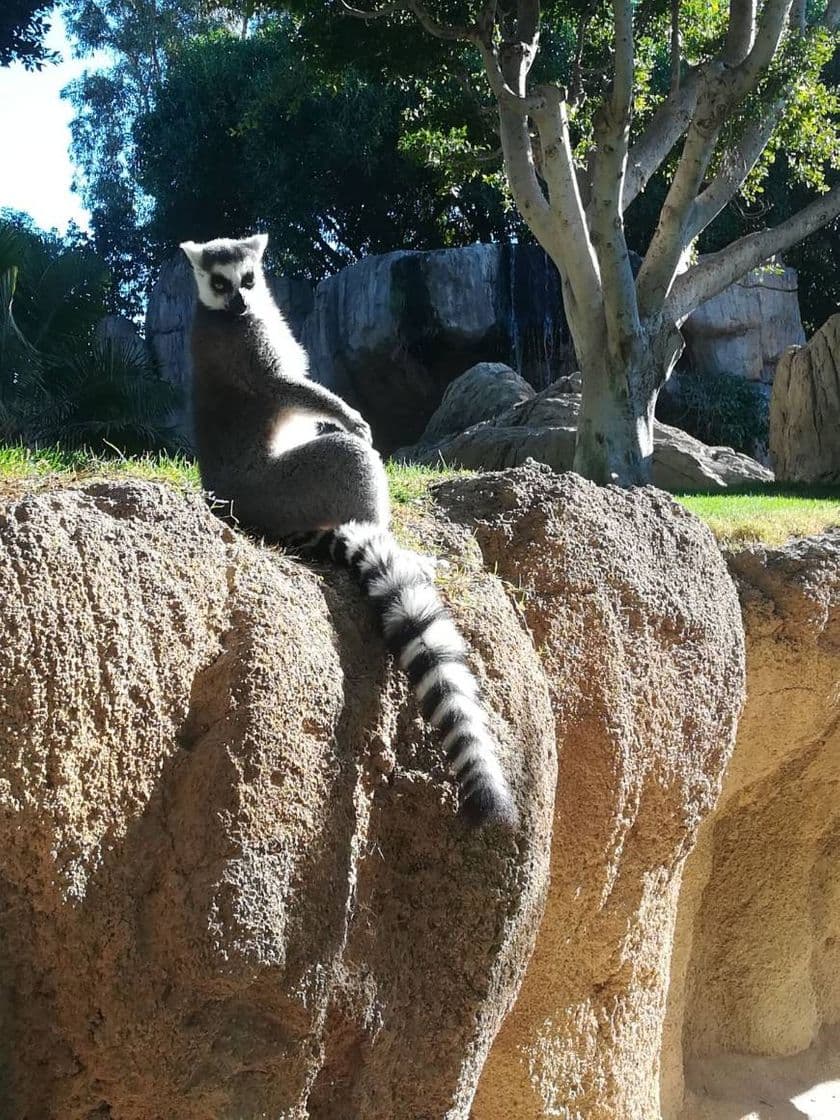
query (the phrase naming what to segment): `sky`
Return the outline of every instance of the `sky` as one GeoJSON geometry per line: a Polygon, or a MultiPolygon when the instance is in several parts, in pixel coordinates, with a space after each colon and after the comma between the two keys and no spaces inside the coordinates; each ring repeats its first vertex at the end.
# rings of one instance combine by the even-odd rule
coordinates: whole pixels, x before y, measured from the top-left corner
{"type": "Polygon", "coordinates": [[[89,216],[79,197],[71,192],[74,169],[69,157],[71,105],[60,98],[60,91],[68,82],[96,63],[97,59],[73,60],[61,17],[56,11],[51,18],[52,26],[46,41],[51,48],[60,52],[62,60],[59,64],[46,66],[40,71],[26,72],[20,64],[0,69],[0,150],[4,155],[0,168],[0,207],[11,207],[29,213],[37,225],[45,229],[57,228],[62,235],[71,219],[84,229],[88,228],[89,216]]]}

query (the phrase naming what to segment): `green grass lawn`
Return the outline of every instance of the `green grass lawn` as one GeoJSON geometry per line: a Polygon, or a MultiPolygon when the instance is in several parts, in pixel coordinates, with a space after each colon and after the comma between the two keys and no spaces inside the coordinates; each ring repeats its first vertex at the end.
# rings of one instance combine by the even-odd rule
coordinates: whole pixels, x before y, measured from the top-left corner
{"type": "Polygon", "coordinates": [[[709,526],[717,539],[724,545],[756,541],[777,545],[794,536],[812,536],[833,527],[840,527],[840,487],[831,489],[798,487],[781,484],[766,484],[747,491],[732,491],[676,494],[675,498],[709,526]]]}
{"type": "MultiPolygon", "coordinates": [[[[733,544],[756,541],[777,545],[792,536],[813,535],[832,527],[840,527],[840,488],[820,489],[768,484],[744,492],[727,491],[676,494],[674,498],[708,524],[721,544],[733,544]]],[[[101,458],[85,452],[70,452],[53,449],[34,451],[18,447],[0,447],[0,489],[13,493],[105,477],[131,476],[194,488],[200,485],[197,467],[187,456],[159,454],[128,458],[117,457],[101,458]]],[[[389,463],[387,467],[394,505],[399,508],[422,504],[430,483],[464,473],[389,463]]]]}

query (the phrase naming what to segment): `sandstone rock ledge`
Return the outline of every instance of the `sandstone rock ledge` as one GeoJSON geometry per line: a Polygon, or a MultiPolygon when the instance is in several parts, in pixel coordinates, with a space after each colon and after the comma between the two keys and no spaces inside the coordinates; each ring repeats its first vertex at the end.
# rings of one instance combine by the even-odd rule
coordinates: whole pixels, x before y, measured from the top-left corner
{"type": "Polygon", "coordinates": [[[699,841],[686,863],[677,922],[663,1068],[663,1115],[666,1120],[833,1119],[840,1115],[840,727],[840,532],[771,549],[756,546],[727,557],[741,599],[747,642],[747,701],[718,806],[701,828],[699,841]]]}
{"type": "Polygon", "coordinates": [[[660,1047],[680,869],[718,792],[742,698],[744,651],[736,597],[721,557],[705,529],[657,491],[614,492],[528,465],[515,471],[447,484],[437,492],[444,515],[419,516],[416,534],[454,560],[447,593],[472,647],[523,816],[516,837],[466,834],[454,816],[452,787],[402,682],[387,664],[369,613],[345,574],[306,566],[241,538],[214,520],[198,498],[140,481],[102,484],[0,501],[0,937],[0,1115],[22,1120],[455,1120],[563,1116],[602,1120],[649,1120],[657,1114],[660,1047]]]}

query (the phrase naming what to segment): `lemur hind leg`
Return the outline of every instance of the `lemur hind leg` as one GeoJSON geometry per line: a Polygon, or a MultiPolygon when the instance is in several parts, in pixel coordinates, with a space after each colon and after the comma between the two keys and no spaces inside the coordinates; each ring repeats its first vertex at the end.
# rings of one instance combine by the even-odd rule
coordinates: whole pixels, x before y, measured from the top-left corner
{"type": "Polygon", "coordinates": [[[275,541],[303,532],[334,527],[352,521],[368,522],[387,529],[390,516],[387,479],[378,453],[369,445],[357,437],[342,432],[324,435],[289,450],[275,459],[269,460],[254,481],[241,488],[233,503],[233,515],[244,525],[275,541]]]}

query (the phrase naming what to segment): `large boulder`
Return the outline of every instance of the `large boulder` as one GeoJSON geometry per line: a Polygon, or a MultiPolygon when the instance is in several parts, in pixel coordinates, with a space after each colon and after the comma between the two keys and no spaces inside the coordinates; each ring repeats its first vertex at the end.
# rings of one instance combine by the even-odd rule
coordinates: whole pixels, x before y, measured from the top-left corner
{"type": "Polygon", "coordinates": [[[739,593],[746,632],[747,700],[719,803],[703,825],[683,877],[675,936],[664,1051],[662,1097],[664,1120],[746,1120],[767,1116],[828,1120],[838,1115],[837,1082],[840,1066],[840,748],[840,533],[795,541],[777,549],[755,545],[726,557],[739,593]]]}
{"type": "Polygon", "coordinates": [[[128,482],[57,491],[0,504],[0,714],[4,747],[0,761],[0,899],[3,1115],[48,1120],[85,1120],[106,1114],[120,1120],[252,1120],[268,1116],[338,1120],[466,1117],[485,1054],[520,983],[544,906],[556,761],[547,685],[538,657],[499,580],[467,561],[455,609],[469,638],[523,818],[517,836],[470,833],[454,814],[453,791],[435,742],[387,665],[370,611],[344,572],[314,570],[240,538],[212,517],[202,500],[147,483],[128,482]]]}
{"type": "MultiPolygon", "coordinates": [[[[145,336],[162,377],[174,384],[180,390],[183,406],[171,421],[186,444],[192,442],[190,400],[191,377],[190,336],[195,303],[195,283],[191,267],[185,255],[179,252],[162,265],[148,300],[145,319],[145,336]]],[[[276,301],[286,317],[295,336],[300,337],[304,321],[312,306],[312,290],[305,281],[269,274],[268,279],[276,301]]]]}
{"type": "Polygon", "coordinates": [[[294,1120],[467,1120],[488,1051],[517,992],[539,933],[521,999],[491,1052],[472,1115],[519,1120],[568,1108],[593,1120],[655,1117],[655,1081],[678,867],[716,796],[743,684],[741,629],[734,593],[713,540],[698,522],[655,490],[615,491],[532,467],[450,483],[436,495],[447,514],[410,506],[407,532],[453,560],[445,576],[448,598],[468,639],[523,817],[516,836],[467,833],[454,815],[452,784],[402,679],[389,670],[369,612],[345,573],[307,566],[251,544],[212,519],[199,498],[140,482],[93,484],[0,502],[0,711],[5,749],[0,759],[0,919],[3,1026],[0,1095],[8,1115],[53,1120],[254,1120],[269,1115],[294,1120]],[[542,923],[554,831],[548,920],[542,923]],[[555,808],[556,743],[562,778],[555,808]]]}
{"type": "MultiPolygon", "coordinates": [[[[459,433],[395,452],[399,458],[428,465],[445,464],[469,469],[490,470],[514,467],[532,459],[564,472],[572,468],[580,400],[578,394],[565,392],[565,384],[558,382],[537,395],[459,433]]],[[[725,447],[711,447],[678,429],[656,421],[654,428],[653,483],[663,489],[674,491],[715,489],[772,481],[773,473],[748,456],[725,447]]]]}
{"type": "Polygon", "coordinates": [[[474,424],[498,416],[511,407],[535,396],[534,389],[512,369],[503,363],[484,362],[476,365],[449,384],[439,405],[420,437],[420,444],[432,444],[448,436],[460,433],[474,424]]]}
{"type": "Polygon", "coordinates": [[[385,452],[418,439],[450,382],[479,362],[511,362],[527,382],[540,388],[574,368],[573,349],[564,316],[557,272],[538,246],[473,245],[465,248],[422,252],[398,252],[368,257],[321,282],[316,291],[314,308],[303,333],[315,378],[358,405],[372,424],[377,446],[385,452]]]}
{"type": "Polygon", "coordinates": [[[837,484],[840,480],[840,314],[829,319],[804,347],[787,351],[778,363],[770,405],[770,454],[777,478],[784,481],[837,484]]]}
{"type": "Polygon", "coordinates": [[[798,278],[795,269],[771,263],[754,270],[696,309],[681,327],[686,345],[684,361],[695,374],[701,375],[706,372],[729,373],[759,382],[771,384],[778,359],[789,346],[802,344],[805,340],[798,302],[798,278]]]}
{"type": "Polygon", "coordinates": [[[560,757],[548,907],[518,1000],[495,1042],[480,1082],[472,1114],[474,1120],[539,1120],[551,1116],[590,1120],[654,1120],[659,1114],[660,1048],[681,869],[705,814],[714,806],[744,693],[743,638],[735,590],[709,531],[664,494],[650,489],[600,489],[576,477],[532,465],[524,469],[441,484],[434,494],[449,516],[471,530],[486,565],[511,586],[541,654],[550,684],[560,757]]]}

